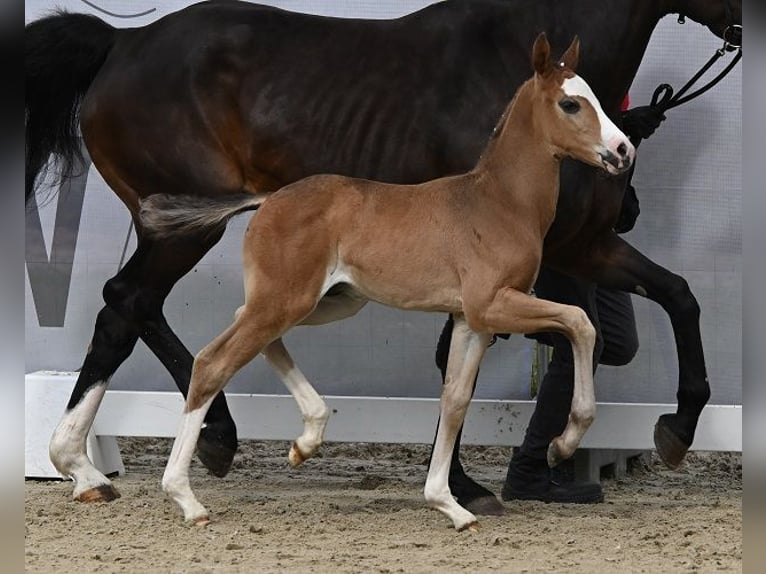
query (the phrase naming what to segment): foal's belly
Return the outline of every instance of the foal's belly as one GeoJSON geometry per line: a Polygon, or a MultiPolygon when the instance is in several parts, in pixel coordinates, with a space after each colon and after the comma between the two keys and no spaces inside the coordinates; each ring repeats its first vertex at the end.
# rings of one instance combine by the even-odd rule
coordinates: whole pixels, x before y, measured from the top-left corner
{"type": "Polygon", "coordinates": [[[413,272],[403,276],[401,269],[391,268],[386,269],[382,268],[364,269],[354,268],[349,270],[349,284],[365,298],[389,306],[401,309],[453,313],[462,311],[462,291],[460,285],[440,281],[431,274],[413,272]]]}

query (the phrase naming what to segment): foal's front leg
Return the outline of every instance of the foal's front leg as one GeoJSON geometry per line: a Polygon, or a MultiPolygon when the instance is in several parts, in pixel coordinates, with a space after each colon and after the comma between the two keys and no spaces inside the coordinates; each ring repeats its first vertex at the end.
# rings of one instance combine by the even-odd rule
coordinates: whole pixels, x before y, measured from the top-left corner
{"type": "Polygon", "coordinates": [[[483,329],[495,332],[528,333],[547,331],[559,332],[568,337],[572,345],[574,361],[574,389],[568,422],[562,434],[552,440],[548,450],[548,463],[551,467],[572,456],[595,416],[595,398],[592,366],[596,332],[585,312],[579,307],[557,303],[533,297],[510,288],[500,290],[486,310],[475,319],[483,329]]]}
{"type": "Polygon", "coordinates": [[[478,528],[478,522],[475,516],[456,502],[449,488],[448,480],[451,459],[456,437],[464,419],[471,397],[473,384],[480,363],[491,337],[488,333],[478,333],[471,330],[462,315],[455,315],[454,324],[445,380],[441,396],[441,410],[437,433],[424,491],[425,498],[430,507],[440,510],[450,518],[458,531],[466,529],[474,530],[478,528]]]}

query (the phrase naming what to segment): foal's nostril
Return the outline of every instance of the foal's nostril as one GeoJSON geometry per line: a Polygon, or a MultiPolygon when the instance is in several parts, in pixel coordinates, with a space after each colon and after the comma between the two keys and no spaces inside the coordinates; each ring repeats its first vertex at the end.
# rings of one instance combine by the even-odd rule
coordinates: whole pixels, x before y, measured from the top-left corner
{"type": "Polygon", "coordinates": [[[624,158],[626,157],[628,150],[627,145],[623,142],[622,144],[621,142],[617,148],[617,151],[619,155],[619,157],[624,158]]]}

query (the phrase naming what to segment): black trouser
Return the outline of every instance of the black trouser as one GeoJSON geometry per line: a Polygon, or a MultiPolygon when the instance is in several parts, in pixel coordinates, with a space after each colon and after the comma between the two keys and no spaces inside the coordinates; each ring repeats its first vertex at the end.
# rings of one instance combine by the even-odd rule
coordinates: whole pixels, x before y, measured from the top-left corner
{"type": "MultiPolygon", "coordinates": [[[[536,297],[582,307],[590,318],[597,332],[596,347],[594,353],[594,371],[597,364],[620,366],[630,362],[638,349],[638,340],[632,303],[629,294],[597,288],[594,284],[583,282],[542,267],[535,287],[536,297]]],[[[553,333],[545,333],[534,337],[543,343],[553,346],[553,356],[538,391],[536,407],[527,429],[524,441],[519,450],[520,455],[545,461],[548,443],[562,432],[568,419],[574,387],[574,368],[571,344],[565,336],[553,333]]]]}

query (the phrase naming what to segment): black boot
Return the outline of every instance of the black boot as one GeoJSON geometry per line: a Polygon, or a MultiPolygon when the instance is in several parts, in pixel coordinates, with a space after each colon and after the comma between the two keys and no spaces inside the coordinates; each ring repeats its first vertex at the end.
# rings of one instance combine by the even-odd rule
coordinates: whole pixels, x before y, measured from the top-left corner
{"type": "Polygon", "coordinates": [[[518,500],[535,500],[544,502],[571,503],[580,503],[585,504],[603,502],[604,498],[600,484],[594,483],[560,482],[552,479],[550,470],[546,461],[532,458],[516,452],[510,461],[506,480],[501,493],[503,501],[518,500]]]}

